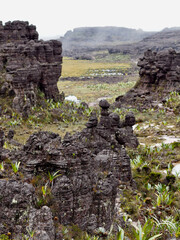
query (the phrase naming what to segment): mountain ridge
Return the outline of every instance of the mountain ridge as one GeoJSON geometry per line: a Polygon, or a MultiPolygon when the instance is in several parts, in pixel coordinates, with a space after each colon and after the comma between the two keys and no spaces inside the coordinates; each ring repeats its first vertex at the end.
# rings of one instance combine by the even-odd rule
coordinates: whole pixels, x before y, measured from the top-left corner
{"type": "Polygon", "coordinates": [[[143,31],[142,29],[138,29],[138,30],[130,28],[122,27],[113,27],[115,26],[109,27],[110,26],[106,27],[83,27],[75,28],[72,30],[67,31],[64,36],[60,38],[63,44],[65,50],[71,49],[80,45],[82,46],[86,46],[91,47],[102,45],[110,45],[118,43],[136,42],[141,40],[146,37],[153,34],[154,32],[143,31]]]}

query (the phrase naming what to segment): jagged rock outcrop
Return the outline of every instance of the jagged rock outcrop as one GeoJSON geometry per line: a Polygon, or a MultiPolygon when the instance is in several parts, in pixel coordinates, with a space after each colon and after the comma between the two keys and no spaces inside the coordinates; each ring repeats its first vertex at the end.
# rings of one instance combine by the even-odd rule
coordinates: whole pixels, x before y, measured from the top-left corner
{"type": "Polygon", "coordinates": [[[55,40],[47,41],[38,41],[38,34],[35,26],[29,24],[28,22],[15,21],[6,23],[4,27],[1,23],[0,26],[0,71],[2,74],[2,78],[0,78],[0,95],[5,96],[7,95],[14,96],[13,103],[13,107],[19,112],[23,111],[28,112],[30,107],[36,104],[38,88],[44,93],[46,98],[51,98],[56,101],[61,99],[57,86],[57,81],[61,74],[61,70],[62,58],[61,54],[62,50],[62,46],[61,42],[55,40]]]}
{"type": "Polygon", "coordinates": [[[136,84],[134,88],[133,88],[123,96],[116,97],[116,101],[123,105],[123,104],[136,106],[142,108],[147,108],[153,105],[154,101],[160,101],[167,97],[168,94],[173,91],[180,92],[180,53],[177,53],[174,49],[170,49],[165,51],[154,52],[150,50],[147,50],[142,58],[140,58],[138,64],[137,64],[140,68],[139,74],[140,78],[136,84]]]}
{"type": "Polygon", "coordinates": [[[12,21],[14,22],[8,21],[10,22],[5,23],[5,25],[2,24],[2,21],[0,21],[0,44],[5,44],[8,42],[20,42],[24,43],[31,40],[38,40],[38,32],[36,31],[36,27],[33,25],[29,25],[29,23],[24,21],[12,21]]]}
{"type": "MultiPolygon", "coordinates": [[[[101,227],[103,227],[108,230],[116,217],[116,207],[115,205],[117,196],[118,186],[124,184],[133,186],[133,181],[131,173],[130,159],[127,154],[124,146],[126,142],[121,143],[120,132],[123,128],[129,142],[135,137],[132,132],[126,131],[126,127],[132,128],[135,121],[133,114],[129,113],[124,122],[121,122],[119,116],[114,113],[110,114],[108,110],[110,105],[105,99],[100,102],[101,110],[101,116],[99,121],[93,112],[86,129],[73,135],[68,134],[62,139],[58,134],[47,132],[40,132],[32,134],[21,150],[15,150],[8,153],[8,157],[12,162],[21,161],[21,173],[24,177],[23,181],[18,178],[15,182],[24,186],[25,182],[32,182],[33,177],[45,174],[58,172],[59,175],[50,186],[51,190],[51,201],[49,205],[53,214],[62,225],[72,224],[76,224],[83,229],[92,232],[101,227]]],[[[40,236],[54,236],[46,239],[56,239],[54,235],[54,226],[53,228],[49,210],[44,207],[38,211],[32,203],[30,208],[27,213],[29,221],[26,223],[29,228],[38,232],[40,236]],[[45,227],[44,223],[46,218],[50,223],[45,227]]],[[[9,198],[6,202],[12,202],[13,196],[9,192],[9,198]]],[[[0,213],[0,223],[4,217],[2,210],[0,213]]],[[[132,145],[137,146],[138,142],[136,138],[136,144],[133,140],[132,145]]],[[[16,220],[18,222],[21,215],[17,215],[16,220]]],[[[4,191],[0,189],[0,197],[4,191]]],[[[36,199],[36,194],[34,194],[32,199],[36,199]]],[[[9,208],[7,211],[12,212],[9,204],[9,208]]],[[[0,180],[1,184],[4,184],[4,180],[0,180]]],[[[18,233],[14,229],[14,236],[18,233]]],[[[11,192],[16,191],[12,188],[11,192]]],[[[16,224],[12,221],[11,225],[16,224]]]]}

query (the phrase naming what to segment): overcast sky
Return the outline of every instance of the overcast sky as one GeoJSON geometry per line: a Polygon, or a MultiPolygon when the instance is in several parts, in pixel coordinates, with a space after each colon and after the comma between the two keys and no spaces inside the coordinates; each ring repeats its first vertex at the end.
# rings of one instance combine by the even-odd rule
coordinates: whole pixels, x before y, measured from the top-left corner
{"type": "Polygon", "coordinates": [[[4,23],[8,21],[19,20],[29,21],[30,24],[36,25],[40,38],[44,37],[62,35],[68,30],[71,30],[76,27],[93,26],[113,26],[126,27],[151,31],[152,30],[159,31],[166,27],[180,26],[180,0],[0,0],[0,20],[4,23]]]}

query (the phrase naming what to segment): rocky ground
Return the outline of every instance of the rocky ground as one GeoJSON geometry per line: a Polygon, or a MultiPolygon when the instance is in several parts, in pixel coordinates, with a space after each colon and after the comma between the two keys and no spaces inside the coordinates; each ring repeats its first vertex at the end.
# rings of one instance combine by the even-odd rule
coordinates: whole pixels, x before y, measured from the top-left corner
{"type": "MultiPolygon", "coordinates": [[[[122,108],[113,108],[110,110],[120,117],[121,124],[129,111],[133,112],[136,117],[136,123],[133,128],[138,138],[140,144],[138,148],[133,150],[127,146],[126,150],[131,160],[132,176],[134,180],[133,187],[121,184],[117,195],[116,204],[120,219],[124,218],[125,226],[121,221],[121,225],[127,239],[135,239],[134,230],[138,232],[136,227],[145,227],[145,215],[151,228],[151,233],[163,234],[163,239],[171,239],[171,236],[178,236],[179,202],[179,187],[178,172],[174,175],[173,170],[179,163],[180,148],[179,141],[180,137],[179,126],[180,120],[178,115],[175,110],[178,103],[176,95],[174,93],[165,104],[140,112],[135,108],[128,109],[122,108]],[[141,225],[138,225],[138,220],[141,225]]],[[[57,216],[58,211],[53,203],[52,194],[56,194],[55,188],[60,180],[65,181],[62,177],[63,166],[56,166],[59,153],[63,151],[62,159],[64,163],[66,156],[74,162],[72,166],[77,165],[77,174],[86,174],[85,167],[81,172],[78,163],[82,153],[78,150],[82,144],[82,138],[89,147],[82,146],[83,151],[87,148],[88,153],[83,153],[83,160],[86,154],[90,155],[89,149],[93,150],[105,147],[104,143],[98,143],[93,141],[93,146],[89,146],[90,142],[86,140],[89,133],[93,130],[93,135],[98,140],[99,138],[96,132],[96,127],[100,112],[96,110],[97,118],[92,115],[89,122],[86,120],[88,128],[84,128],[82,120],[88,119],[88,109],[82,111],[87,113],[79,116],[78,109],[78,105],[65,103],[66,107],[63,111],[65,116],[56,120],[54,131],[56,133],[59,126],[64,127],[64,121],[71,110],[71,116],[78,116],[73,125],[80,121],[84,130],[83,137],[76,133],[74,136],[68,135],[62,141],[58,134],[46,132],[31,134],[39,130],[43,130],[47,123],[39,119],[39,123],[35,123],[37,117],[33,118],[29,117],[26,121],[18,119],[16,115],[9,119],[1,118],[1,128],[5,133],[3,144],[3,154],[1,157],[1,179],[12,179],[12,184],[16,183],[27,184],[26,186],[22,186],[21,192],[25,191],[25,187],[31,187],[32,191],[28,190],[28,200],[31,192],[32,196],[32,210],[28,213],[31,220],[26,231],[23,227],[18,231],[28,236],[30,229],[35,240],[36,234],[47,235],[53,238],[58,226],[60,237],[68,239],[88,239],[88,235],[74,227],[66,226],[57,224],[57,219],[62,223],[66,218],[62,218],[62,213],[57,216]],[[26,134],[29,139],[24,146],[18,144],[16,136],[19,135],[18,140],[24,137],[22,128],[27,127],[26,134]],[[44,233],[47,228],[47,224],[43,225],[43,215],[47,210],[46,219],[49,218],[48,223],[51,229],[44,233]],[[37,213],[41,218],[35,222],[37,213]],[[52,225],[51,219],[54,219],[55,229],[52,225]],[[37,228],[41,230],[36,230],[34,223],[36,223],[37,228]],[[50,159],[46,160],[43,164],[43,159],[50,159]],[[42,206],[49,206],[46,209],[42,206]],[[35,174],[33,169],[37,169],[35,174]],[[8,157],[9,151],[12,152],[8,157]],[[52,146],[58,146],[57,149],[52,146]],[[14,141],[13,136],[15,130],[14,141]],[[14,164],[16,166],[13,171],[14,164]]],[[[101,239],[100,235],[106,236],[110,239],[117,239],[112,233],[108,237],[108,232],[100,228],[96,234],[96,239],[101,239]]],[[[109,166],[108,170],[103,168],[101,177],[99,181],[105,184],[105,179],[108,180],[109,166]]],[[[127,134],[121,130],[119,140],[122,145],[127,135],[127,134]]],[[[15,231],[13,227],[9,228],[2,230],[4,234],[13,234],[15,231]]],[[[63,193],[59,195],[66,198],[65,203],[71,201],[71,195],[63,193]]],[[[5,187],[12,192],[7,194],[17,201],[23,201],[12,196],[13,192],[12,186],[5,187]]],[[[61,116],[60,112],[64,104],[61,104],[59,110],[56,104],[53,111],[59,111],[56,116],[61,116]]],[[[97,155],[97,159],[106,159],[104,151],[97,155]]],[[[72,131],[68,124],[73,120],[66,121],[65,131],[72,131]]],[[[98,193],[98,185],[94,183],[93,195],[98,193]]],[[[115,142],[109,144],[111,151],[114,152],[115,142]]],[[[81,218],[77,217],[75,221],[79,224],[81,218]]],[[[110,133],[107,133],[107,140],[109,139],[110,133]]],[[[4,187],[2,186],[2,191],[4,196],[4,187]]],[[[86,199],[84,189],[82,193],[86,199]]],[[[104,209],[99,211],[104,214],[104,209]]],[[[45,112],[39,109],[39,113],[45,112]]],[[[28,205],[24,203],[24,209],[28,205]]],[[[144,228],[146,233],[148,236],[148,231],[144,228]]],[[[105,133],[103,129],[103,140],[105,133]]],[[[19,206],[14,203],[14,207],[19,206]]],[[[72,175],[69,173],[68,178],[72,175]]],[[[17,189],[21,189],[19,185],[17,189]]],[[[67,209],[67,205],[63,206],[67,209]]],[[[95,219],[91,222],[95,223],[95,219]]]]}
{"type": "Polygon", "coordinates": [[[63,79],[58,82],[56,67],[61,65],[61,44],[54,42],[38,42],[36,28],[20,21],[8,24],[0,28],[4,40],[0,47],[1,70],[0,89],[0,239],[45,239],[49,240],[62,239],[92,240],[141,239],[180,239],[180,214],[179,210],[180,194],[179,168],[180,162],[180,118],[179,107],[180,103],[179,86],[179,54],[173,51],[156,53],[146,52],[138,64],[141,68],[139,80],[133,89],[129,84],[133,78],[133,86],[138,77],[133,66],[129,63],[128,74],[124,73],[120,76],[104,76],[86,80],[72,76],[68,79],[63,79]],[[75,96],[82,101],[78,103],[66,101],[66,91],[79,94],[75,96]],[[113,97],[107,101],[105,97],[91,108],[88,104],[105,95],[113,97]],[[49,83],[50,73],[46,70],[50,67],[54,73],[49,83]],[[57,85],[65,94],[59,98],[57,85]],[[15,55],[20,57],[19,63],[15,65],[15,55]],[[19,71],[23,73],[20,78],[14,78],[19,71]],[[124,90],[129,91],[122,97],[118,97],[124,90]],[[6,44],[7,39],[13,40],[10,45],[6,44]],[[19,36],[15,30],[18,25],[19,36]],[[9,66],[14,66],[13,72],[9,66]],[[158,93],[159,86],[162,94],[158,93]],[[28,86],[32,86],[30,93],[28,86]],[[15,104],[17,98],[21,100],[15,104]],[[10,34],[13,28],[13,36],[10,34]],[[56,83],[55,92],[53,87],[56,83]]]}

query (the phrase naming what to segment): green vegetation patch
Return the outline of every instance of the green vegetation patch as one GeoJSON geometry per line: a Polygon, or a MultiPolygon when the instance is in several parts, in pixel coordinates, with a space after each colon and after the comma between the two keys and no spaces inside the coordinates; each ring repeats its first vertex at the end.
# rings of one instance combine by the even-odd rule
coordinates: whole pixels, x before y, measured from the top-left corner
{"type": "Polygon", "coordinates": [[[105,97],[113,98],[113,102],[118,95],[126,93],[126,92],[134,86],[136,80],[129,78],[130,81],[124,81],[116,83],[111,84],[105,83],[99,83],[91,81],[60,81],[58,82],[58,86],[59,90],[65,92],[66,96],[72,95],[77,97],[79,100],[84,101],[88,103],[96,101],[98,98],[105,97]]]}

